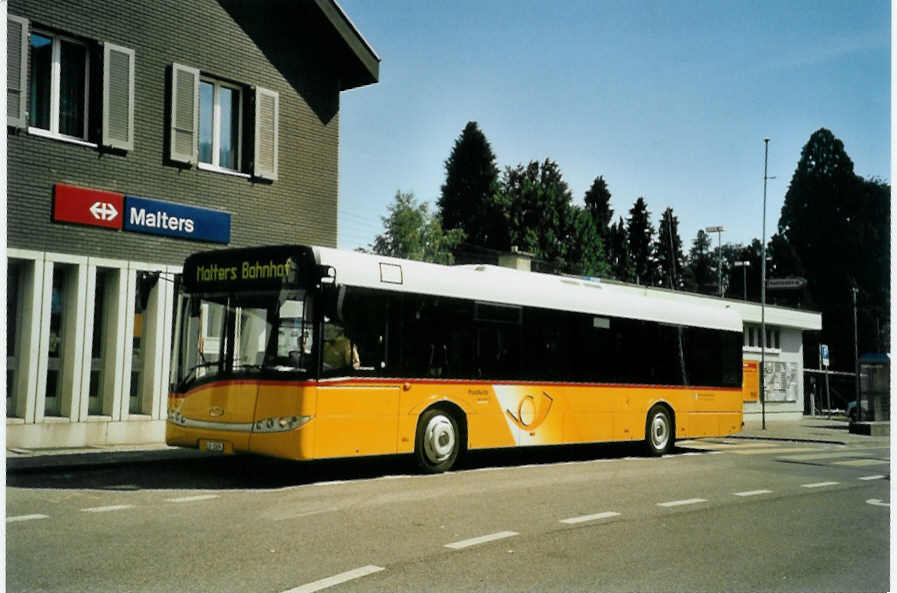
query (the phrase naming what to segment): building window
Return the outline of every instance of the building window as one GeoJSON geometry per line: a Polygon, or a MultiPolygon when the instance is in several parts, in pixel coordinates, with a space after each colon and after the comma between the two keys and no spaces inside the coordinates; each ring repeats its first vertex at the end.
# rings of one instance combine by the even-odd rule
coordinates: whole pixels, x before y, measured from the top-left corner
{"type": "Polygon", "coordinates": [[[83,140],[87,140],[89,87],[88,83],[89,53],[85,44],[56,35],[35,31],[30,36],[31,61],[30,78],[30,104],[29,123],[32,128],[44,130],[52,134],[83,140]]]}
{"type": "Polygon", "coordinates": [[[241,91],[238,87],[210,79],[201,79],[200,84],[199,117],[199,162],[220,168],[235,171],[240,170],[241,118],[242,108],[241,91]]]}
{"type": "Polygon", "coordinates": [[[259,87],[251,87],[214,78],[196,68],[175,63],[171,67],[171,98],[169,159],[173,162],[229,173],[238,173],[272,181],[277,180],[278,166],[278,142],[279,96],[277,92],[259,87]]]}
{"type": "Polygon", "coordinates": [[[53,32],[41,27],[32,28],[27,18],[7,14],[7,124],[15,128],[25,128],[32,134],[93,146],[97,144],[120,150],[132,150],[134,139],[134,76],[135,54],[133,50],[105,42],[101,44],[53,32]]]}

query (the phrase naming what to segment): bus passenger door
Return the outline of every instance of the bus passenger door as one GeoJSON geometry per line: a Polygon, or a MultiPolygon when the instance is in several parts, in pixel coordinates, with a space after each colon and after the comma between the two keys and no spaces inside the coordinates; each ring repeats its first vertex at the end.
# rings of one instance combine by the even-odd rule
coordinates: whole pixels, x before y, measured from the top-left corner
{"type": "Polygon", "coordinates": [[[346,384],[328,385],[325,381],[317,389],[316,437],[315,457],[346,457],[395,453],[397,444],[399,395],[401,391],[400,385],[356,385],[346,384]]]}

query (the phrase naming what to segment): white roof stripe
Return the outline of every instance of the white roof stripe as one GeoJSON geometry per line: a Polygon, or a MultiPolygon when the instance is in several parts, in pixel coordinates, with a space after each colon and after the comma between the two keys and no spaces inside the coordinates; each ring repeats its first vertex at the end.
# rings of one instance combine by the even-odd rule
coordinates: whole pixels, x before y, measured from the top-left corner
{"type": "Polygon", "coordinates": [[[449,266],[319,247],[314,247],[318,263],[331,266],[336,270],[336,283],[345,285],[442,296],[611,316],[742,332],[742,319],[736,311],[726,306],[675,301],[635,294],[624,287],[567,277],[519,271],[508,268],[486,265],[449,266]],[[402,284],[381,282],[380,262],[402,267],[402,284]]]}

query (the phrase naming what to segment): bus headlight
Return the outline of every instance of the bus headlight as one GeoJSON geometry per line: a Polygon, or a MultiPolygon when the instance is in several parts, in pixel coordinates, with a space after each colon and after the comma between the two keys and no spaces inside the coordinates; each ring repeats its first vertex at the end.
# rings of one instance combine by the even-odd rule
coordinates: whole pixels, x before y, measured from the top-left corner
{"type": "Polygon", "coordinates": [[[289,431],[298,428],[311,420],[313,416],[288,416],[286,417],[276,417],[259,420],[254,423],[252,431],[256,433],[265,433],[289,431]]]}

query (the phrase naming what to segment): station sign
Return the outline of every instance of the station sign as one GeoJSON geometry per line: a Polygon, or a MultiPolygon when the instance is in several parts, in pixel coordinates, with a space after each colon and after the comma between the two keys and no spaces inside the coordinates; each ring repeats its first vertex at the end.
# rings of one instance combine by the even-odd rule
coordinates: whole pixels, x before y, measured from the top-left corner
{"type": "Polygon", "coordinates": [[[181,238],[228,244],[230,240],[230,214],[222,211],[179,204],[147,198],[127,195],[124,203],[125,213],[123,224],[124,230],[143,233],[170,236],[181,238]]]}
{"type": "Polygon", "coordinates": [[[56,184],[54,189],[53,220],[57,222],[66,222],[115,229],[122,229],[122,214],[124,210],[124,195],[117,193],[95,190],[62,184],[56,184]]]}
{"type": "Polygon", "coordinates": [[[54,184],[53,221],[81,224],[111,229],[227,244],[230,240],[231,214],[222,211],[180,204],[159,200],[91,189],[62,184],[54,184]]]}

